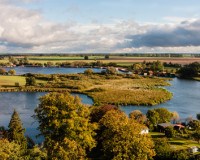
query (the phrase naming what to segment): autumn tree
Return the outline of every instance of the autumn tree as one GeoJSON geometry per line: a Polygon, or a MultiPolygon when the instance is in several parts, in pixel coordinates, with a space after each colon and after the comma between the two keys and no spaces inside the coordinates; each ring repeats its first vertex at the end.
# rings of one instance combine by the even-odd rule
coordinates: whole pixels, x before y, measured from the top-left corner
{"type": "Polygon", "coordinates": [[[21,120],[17,111],[15,109],[13,113],[14,114],[12,114],[10,122],[8,128],[9,128],[8,131],[8,140],[11,141],[15,142],[15,143],[20,145],[21,147],[25,149],[27,146],[26,139],[24,135],[25,129],[23,128],[21,120]]]}
{"type": "Polygon", "coordinates": [[[11,75],[15,75],[16,73],[17,72],[13,69],[12,69],[7,72],[11,75]]]}
{"type": "Polygon", "coordinates": [[[95,141],[93,137],[95,134],[94,130],[98,127],[94,124],[90,123],[89,116],[90,112],[88,106],[82,104],[80,98],[71,96],[69,93],[50,93],[40,98],[40,104],[35,110],[36,115],[35,116],[39,122],[39,128],[41,132],[45,138],[44,145],[47,149],[48,157],[50,159],[85,159],[86,155],[86,151],[91,150],[95,145],[95,141]]]}
{"type": "Polygon", "coordinates": [[[15,143],[14,141],[10,142],[6,139],[0,139],[0,159],[3,160],[16,160],[25,159],[21,150],[21,146],[20,145],[15,143]]]}
{"type": "Polygon", "coordinates": [[[92,123],[93,122],[99,122],[101,119],[108,111],[113,110],[119,110],[117,106],[113,105],[111,105],[107,104],[109,105],[105,105],[98,107],[93,107],[90,115],[92,123]]]}
{"type": "Polygon", "coordinates": [[[139,110],[135,110],[133,111],[129,114],[129,116],[130,118],[138,122],[139,123],[144,124],[144,123],[147,119],[145,115],[139,110]]]}
{"type": "Polygon", "coordinates": [[[84,71],[84,74],[89,75],[93,74],[94,73],[92,69],[88,69],[84,71]]]}
{"type": "Polygon", "coordinates": [[[143,129],[143,125],[140,124],[130,119],[122,112],[118,110],[112,110],[110,111],[109,111],[104,115],[100,121],[100,124],[104,126],[105,128],[104,133],[103,131],[102,138],[103,142],[102,142],[105,159],[112,159],[116,160],[121,159],[125,160],[134,159],[138,160],[141,159],[145,160],[149,159],[155,155],[155,153],[153,149],[154,145],[152,140],[149,136],[145,134],[141,134],[141,130],[143,129]]]}
{"type": "MultiPolygon", "coordinates": [[[[90,116],[91,118],[91,122],[94,122],[99,123],[99,122],[106,113],[112,110],[119,110],[117,106],[113,105],[112,105],[106,104],[108,105],[105,105],[97,107],[95,106],[91,108],[91,112],[90,116]]],[[[93,159],[97,158],[101,158],[101,157],[103,154],[102,149],[103,151],[102,142],[102,134],[105,130],[105,127],[103,125],[99,124],[99,126],[97,130],[95,131],[96,133],[95,137],[94,137],[97,143],[97,144],[92,150],[89,155],[90,158],[93,159]]]]}
{"type": "Polygon", "coordinates": [[[0,68],[0,75],[4,75],[6,72],[7,71],[3,68],[0,68]]]}
{"type": "Polygon", "coordinates": [[[172,120],[174,124],[178,122],[180,119],[179,114],[175,111],[176,112],[172,112],[172,116],[171,120],[172,120]]]}

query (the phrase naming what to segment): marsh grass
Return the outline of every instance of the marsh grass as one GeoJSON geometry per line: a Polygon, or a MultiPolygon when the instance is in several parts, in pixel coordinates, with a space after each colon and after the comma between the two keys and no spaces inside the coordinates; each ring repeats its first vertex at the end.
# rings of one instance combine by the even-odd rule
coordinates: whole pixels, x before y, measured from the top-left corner
{"type": "Polygon", "coordinates": [[[36,78],[37,85],[32,87],[25,86],[25,77],[21,76],[1,76],[0,82],[0,86],[8,85],[0,90],[10,87],[14,86],[15,82],[19,82],[21,88],[14,90],[25,91],[55,91],[66,90],[66,91],[82,93],[89,95],[93,99],[95,104],[105,104],[128,105],[145,105],[150,106],[159,104],[171,99],[172,98],[172,94],[166,90],[160,87],[166,86],[170,85],[166,79],[160,78],[146,78],[140,77],[136,78],[131,76],[127,77],[127,76],[123,74],[113,75],[103,75],[95,73],[91,75],[81,74],[58,74],[50,75],[36,74],[32,75],[36,78]]]}

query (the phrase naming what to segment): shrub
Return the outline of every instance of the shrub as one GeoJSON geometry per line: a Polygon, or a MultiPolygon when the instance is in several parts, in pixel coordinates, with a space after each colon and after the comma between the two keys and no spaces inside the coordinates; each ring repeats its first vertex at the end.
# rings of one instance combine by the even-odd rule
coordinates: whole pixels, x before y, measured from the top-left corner
{"type": "Polygon", "coordinates": [[[175,137],[176,131],[172,128],[174,127],[167,127],[165,130],[165,135],[167,138],[171,138],[175,137]]]}

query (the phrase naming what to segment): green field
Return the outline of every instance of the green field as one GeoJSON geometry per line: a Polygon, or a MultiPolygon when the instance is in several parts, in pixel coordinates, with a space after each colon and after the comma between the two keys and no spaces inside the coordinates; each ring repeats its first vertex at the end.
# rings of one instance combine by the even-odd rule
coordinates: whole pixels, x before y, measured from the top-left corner
{"type": "MultiPolygon", "coordinates": [[[[24,76],[4,76],[0,75],[0,86],[3,87],[15,87],[15,83],[19,83],[19,86],[25,86],[26,82],[26,81],[24,76]]],[[[38,80],[35,81],[38,83],[46,83],[46,81],[38,80]]]]}
{"type": "MultiPolygon", "coordinates": [[[[170,63],[186,64],[190,63],[195,62],[195,61],[200,62],[200,58],[188,57],[146,57],[126,55],[114,55],[110,54],[109,57],[109,59],[105,59],[105,55],[96,55],[98,56],[88,54],[88,58],[90,59],[86,60],[84,59],[85,55],[84,54],[82,55],[59,55],[61,56],[56,55],[52,55],[32,56],[34,55],[27,56],[28,59],[30,63],[38,63],[38,62],[43,64],[48,62],[52,62],[55,64],[56,62],[60,62],[60,63],[64,62],[68,62],[70,63],[74,62],[81,61],[89,63],[91,62],[100,61],[103,63],[108,63],[112,62],[115,63],[120,66],[129,66],[133,64],[134,63],[140,63],[144,61],[149,62],[157,61],[158,60],[162,62],[168,62],[166,63],[172,62],[170,63]]],[[[7,63],[9,62],[8,57],[4,57],[6,58],[0,60],[0,63],[7,63]]],[[[24,56],[14,56],[14,58],[19,59],[24,58],[24,56]]]]}
{"type": "Polygon", "coordinates": [[[25,77],[19,76],[2,76],[1,74],[0,79],[0,86],[15,86],[15,83],[18,82],[20,86],[24,86],[26,82],[25,81],[25,77]]]}

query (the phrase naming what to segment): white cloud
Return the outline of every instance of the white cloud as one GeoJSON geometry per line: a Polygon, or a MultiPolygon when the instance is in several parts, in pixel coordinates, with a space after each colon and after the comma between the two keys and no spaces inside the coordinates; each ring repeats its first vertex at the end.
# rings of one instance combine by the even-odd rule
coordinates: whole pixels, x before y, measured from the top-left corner
{"type": "MultiPolygon", "coordinates": [[[[53,22],[47,21],[43,18],[43,14],[38,11],[25,9],[24,8],[15,6],[10,0],[5,0],[0,2],[0,8],[1,12],[0,17],[0,52],[51,52],[155,52],[196,51],[200,51],[199,44],[193,45],[192,42],[189,46],[181,43],[182,37],[180,40],[181,34],[184,38],[185,32],[178,33],[180,27],[186,28],[194,34],[199,32],[200,25],[200,21],[194,20],[189,20],[179,23],[176,22],[167,24],[153,24],[149,23],[143,24],[139,24],[133,21],[115,21],[109,24],[100,24],[96,23],[86,24],[81,24],[70,22],[61,24],[53,22]],[[150,44],[153,40],[153,33],[163,33],[160,38],[168,38],[169,43],[173,32],[177,30],[179,37],[179,42],[174,44],[170,43],[162,46],[160,42],[155,45],[150,44]],[[144,38],[147,35],[151,35],[149,40],[144,38]],[[142,37],[143,41],[138,41],[138,36],[142,37]],[[129,43],[137,41],[138,47],[133,43],[129,43]]],[[[30,2],[34,0],[24,0],[22,1],[30,2]]],[[[189,32],[186,36],[190,36],[189,32]]]]}

